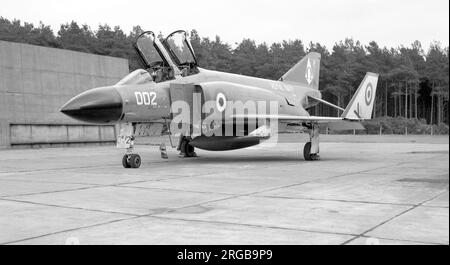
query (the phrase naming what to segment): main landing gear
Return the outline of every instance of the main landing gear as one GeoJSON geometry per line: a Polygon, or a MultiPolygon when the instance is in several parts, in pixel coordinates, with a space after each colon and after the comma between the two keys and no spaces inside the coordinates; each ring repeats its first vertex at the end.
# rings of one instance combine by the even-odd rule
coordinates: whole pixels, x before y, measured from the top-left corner
{"type": "Polygon", "coordinates": [[[180,151],[179,156],[180,157],[197,157],[197,155],[195,151],[195,148],[189,144],[189,143],[191,139],[190,137],[182,136],[181,135],[180,140],[177,150],[180,151]]]}
{"type": "Polygon", "coordinates": [[[309,130],[310,140],[310,142],[307,142],[304,147],[303,151],[304,159],[308,161],[319,160],[320,160],[319,151],[319,127],[317,123],[314,123],[305,125],[309,130]]]}

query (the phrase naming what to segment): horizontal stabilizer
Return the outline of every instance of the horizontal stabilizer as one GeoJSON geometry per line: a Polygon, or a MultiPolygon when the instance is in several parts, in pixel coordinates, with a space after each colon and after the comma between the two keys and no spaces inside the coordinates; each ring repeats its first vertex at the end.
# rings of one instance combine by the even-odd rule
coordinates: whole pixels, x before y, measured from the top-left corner
{"type": "Polygon", "coordinates": [[[344,111],[344,109],[336,105],[324,100],[320,98],[309,95],[306,95],[310,98],[326,105],[330,106],[339,110],[344,111]]]}

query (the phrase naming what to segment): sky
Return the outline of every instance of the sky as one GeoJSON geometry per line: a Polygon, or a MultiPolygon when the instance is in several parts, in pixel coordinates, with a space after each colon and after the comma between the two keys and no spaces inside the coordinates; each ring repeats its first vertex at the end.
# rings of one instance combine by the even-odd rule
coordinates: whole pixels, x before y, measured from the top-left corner
{"type": "Polygon", "coordinates": [[[135,25],[139,25],[144,29],[162,33],[166,35],[178,29],[190,30],[195,28],[201,36],[213,38],[217,35],[224,41],[233,46],[244,38],[250,38],[259,43],[265,42],[269,44],[286,40],[300,39],[305,43],[318,42],[330,49],[335,43],[349,36],[366,44],[374,40],[381,46],[393,47],[408,46],[418,39],[426,49],[433,41],[438,41],[444,46],[449,46],[449,0],[286,0],[135,0],[131,1],[119,0],[79,0],[75,1],[55,0],[5,0],[0,4],[0,16],[11,20],[16,19],[37,24],[41,21],[45,24],[51,26],[55,33],[59,30],[61,24],[74,20],[80,24],[87,24],[94,30],[101,24],[106,23],[111,26],[120,26],[127,34],[135,25]]]}

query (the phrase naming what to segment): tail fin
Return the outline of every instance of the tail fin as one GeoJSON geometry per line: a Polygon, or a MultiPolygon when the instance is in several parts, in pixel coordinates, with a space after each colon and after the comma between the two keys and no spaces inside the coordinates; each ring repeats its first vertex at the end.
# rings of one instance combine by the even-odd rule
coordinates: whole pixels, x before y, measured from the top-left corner
{"type": "Polygon", "coordinates": [[[321,54],[314,52],[309,53],[280,78],[280,81],[298,83],[311,88],[318,90],[319,86],[319,78],[320,64],[321,54]]]}
{"type": "Polygon", "coordinates": [[[378,79],[379,74],[368,72],[361,83],[359,87],[353,96],[350,102],[345,110],[341,116],[342,118],[352,120],[360,120],[371,119],[372,115],[374,102],[375,98],[378,79]]]}

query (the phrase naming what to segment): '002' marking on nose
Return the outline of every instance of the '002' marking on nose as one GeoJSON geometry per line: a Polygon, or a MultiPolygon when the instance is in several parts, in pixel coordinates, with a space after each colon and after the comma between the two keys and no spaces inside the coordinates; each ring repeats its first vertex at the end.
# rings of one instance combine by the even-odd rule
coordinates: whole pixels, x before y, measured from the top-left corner
{"type": "Polygon", "coordinates": [[[154,92],[135,92],[136,102],[137,105],[150,105],[155,106],[158,104],[155,102],[156,98],[156,93],[154,92]]]}

